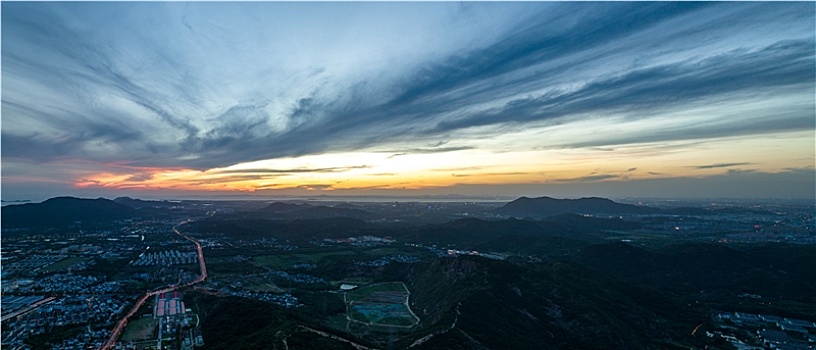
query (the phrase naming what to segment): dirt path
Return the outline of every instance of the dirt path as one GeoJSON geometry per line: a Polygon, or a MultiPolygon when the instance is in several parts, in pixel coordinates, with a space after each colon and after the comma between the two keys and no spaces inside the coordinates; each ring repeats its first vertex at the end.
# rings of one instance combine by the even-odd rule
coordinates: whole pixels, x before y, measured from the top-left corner
{"type": "Polygon", "coordinates": [[[460,313],[459,308],[461,303],[457,305],[456,311],[457,315],[452,324],[449,328],[429,334],[417,340],[408,347],[411,348],[420,345],[425,342],[431,339],[433,336],[446,333],[454,329],[458,320],[460,313]]]}
{"type": "Polygon", "coordinates": [[[359,350],[377,350],[374,348],[370,348],[352,341],[338,336],[321,331],[303,325],[299,325],[299,328],[315,333],[324,337],[326,337],[346,343],[347,343],[359,350]]]}

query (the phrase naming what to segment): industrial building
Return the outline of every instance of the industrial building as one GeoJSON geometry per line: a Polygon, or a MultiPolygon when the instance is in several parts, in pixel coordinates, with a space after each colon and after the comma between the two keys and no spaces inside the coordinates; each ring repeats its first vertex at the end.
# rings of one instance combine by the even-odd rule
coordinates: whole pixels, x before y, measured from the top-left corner
{"type": "Polygon", "coordinates": [[[176,291],[177,292],[165,293],[160,293],[156,295],[156,300],[154,304],[154,318],[159,318],[167,316],[171,316],[184,315],[185,311],[184,303],[182,300],[181,293],[176,291]]]}

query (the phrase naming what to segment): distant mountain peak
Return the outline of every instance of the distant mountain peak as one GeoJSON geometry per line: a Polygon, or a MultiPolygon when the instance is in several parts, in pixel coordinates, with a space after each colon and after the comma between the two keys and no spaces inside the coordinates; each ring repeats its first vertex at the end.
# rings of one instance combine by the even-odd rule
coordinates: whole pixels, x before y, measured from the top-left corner
{"type": "Polygon", "coordinates": [[[41,203],[51,203],[64,201],[83,200],[88,201],[93,200],[95,199],[85,199],[69,196],[60,196],[56,197],[53,197],[46,200],[41,203]]]}
{"type": "Polygon", "coordinates": [[[145,200],[128,197],[116,197],[113,201],[117,203],[123,204],[136,209],[140,209],[154,207],[166,207],[170,205],[169,201],[164,200],[160,201],[149,200],[145,200]]]}
{"type": "Polygon", "coordinates": [[[557,199],[545,196],[536,198],[522,197],[508,203],[497,210],[499,213],[516,217],[545,217],[563,214],[621,214],[625,213],[640,214],[655,212],[657,210],[652,208],[619,203],[613,201],[609,199],[600,197],[587,197],[576,199],[557,199]]]}
{"type": "Polygon", "coordinates": [[[2,212],[2,222],[4,226],[14,227],[58,226],[71,224],[77,221],[88,222],[104,222],[134,217],[140,214],[133,208],[104,198],[90,199],[62,196],[49,199],[40,203],[33,203],[4,206],[2,212]]]}

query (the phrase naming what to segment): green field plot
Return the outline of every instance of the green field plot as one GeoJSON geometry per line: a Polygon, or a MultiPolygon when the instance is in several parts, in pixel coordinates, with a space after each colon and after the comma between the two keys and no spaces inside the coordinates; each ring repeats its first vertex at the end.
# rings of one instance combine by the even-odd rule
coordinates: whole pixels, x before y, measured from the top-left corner
{"type": "Polygon", "coordinates": [[[90,260],[90,258],[80,257],[69,257],[42,268],[40,271],[44,273],[49,273],[59,271],[78,263],[81,262],[90,260]]]}
{"type": "Polygon", "coordinates": [[[342,250],[338,250],[324,251],[305,254],[303,253],[290,253],[255,256],[251,260],[258,264],[280,270],[285,270],[291,268],[292,265],[306,263],[317,263],[322,259],[327,257],[346,256],[358,254],[356,251],[346,249],[342,250]]]}
{"type": "Polygon", "coordinates": [[[350,315],[352,320],[377,325],[410,326],[416,324],[416,320],[405,305],[401,304],[360,303],[356,303],[350,306],[350,315]]]}
{"type": "Polygon", "coordinates": [[[413,256],[421,259],[428,258],[434,258],[437,256],[435,254],[430,252],[427,250],[413,247],[405,246],[383,246],[381,247],[376,247],[363,250],[362,252],[367,255],[371,255],[379,257],[391,255],[404,255],[413,256]]]}
{"type": "Polygon", "coordinates": [[[407,305],[409,292],[403,282],[391,282],[376,284],[359,288],[346,293],[348,315],[351,320],[373,326],[387,326],[410,327],[420,322],[407,305]]]}
{"type": "Polygon", "coordinates": [[[129,322],[121,338],[122,341],[132,341],[152,339],[154,338],[155,331],[159,321],[158,319],[150,318],[144,318],[138,319],[129,322]]]}
{"type": "Polygon", "coordinates": [[[387,283],[381,283],[358,288],[347,293],[346,296],[346,301],[362,301],[372,297],[373,294],[379,292],[395,292],[404,294],[404,297],[407,298],[408,290],[402,282],[391,282],[387,283]]]}
{"type": "Polygon", "coordinates": [[[235,262],[229,261],[213,262],[207,261],[207,269],[211,276],[216,277],[223,276],[242,275],[265,272],[262,267],[255,266],[247,262],[235,262]]]}
{"type": "Polygon", "coordinates": [[[243,287],[244,290],[252,291],[257,292],[268,292],[281,293],[285,291],[271,281],[265,278],[254,277],[252,278],[248,278],[242,279],[243,287]]]}

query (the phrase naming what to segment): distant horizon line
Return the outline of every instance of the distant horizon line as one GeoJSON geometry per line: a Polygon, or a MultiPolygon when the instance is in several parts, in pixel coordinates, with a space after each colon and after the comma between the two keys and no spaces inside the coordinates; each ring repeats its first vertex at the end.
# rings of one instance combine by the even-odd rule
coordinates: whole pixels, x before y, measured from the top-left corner
{"type": "Polygon", "coordinates": [[[158,196],[144,196],[140,197],[126,196],[107,197],[103,196],[93,197],[81,197],[70,195],[61,195],[53,196],[39,202],[29,199],[0,199],[0,203],[7,205],[33,203],[41,203],[50,199],[64,197],[83,199],[103,199],[114,200],[118,198],[128,198],[140,200],[163,201],[209,201],[230,200],[253,201],[293,200],[308,201],[335,201],[358,202],[371,202],[401,200],[413,200],[419,202],[427,201],[431,202],[448,201],[500,202],[511,201],[524,197],[531,198],[541,198],[546,197],[558,199],[604,198],[613,200],[632,201],[691,201],[695,202],[706,201],[719,201],[760,202],[775,201],[798,202],[811,202],[816,203],[816,199],[808,198],[778,198],[730,197],[651,197],[581,196],[569,197],[542,195],[501,196],[448,194],[444,195],[408,195],[404,196],[392,195],[341,195],[337,196],[324,194],[312,196],[294,195],[252,195],[244,193],[242,194],[203,195],[190,195],[162,197],[158,196]]]}

